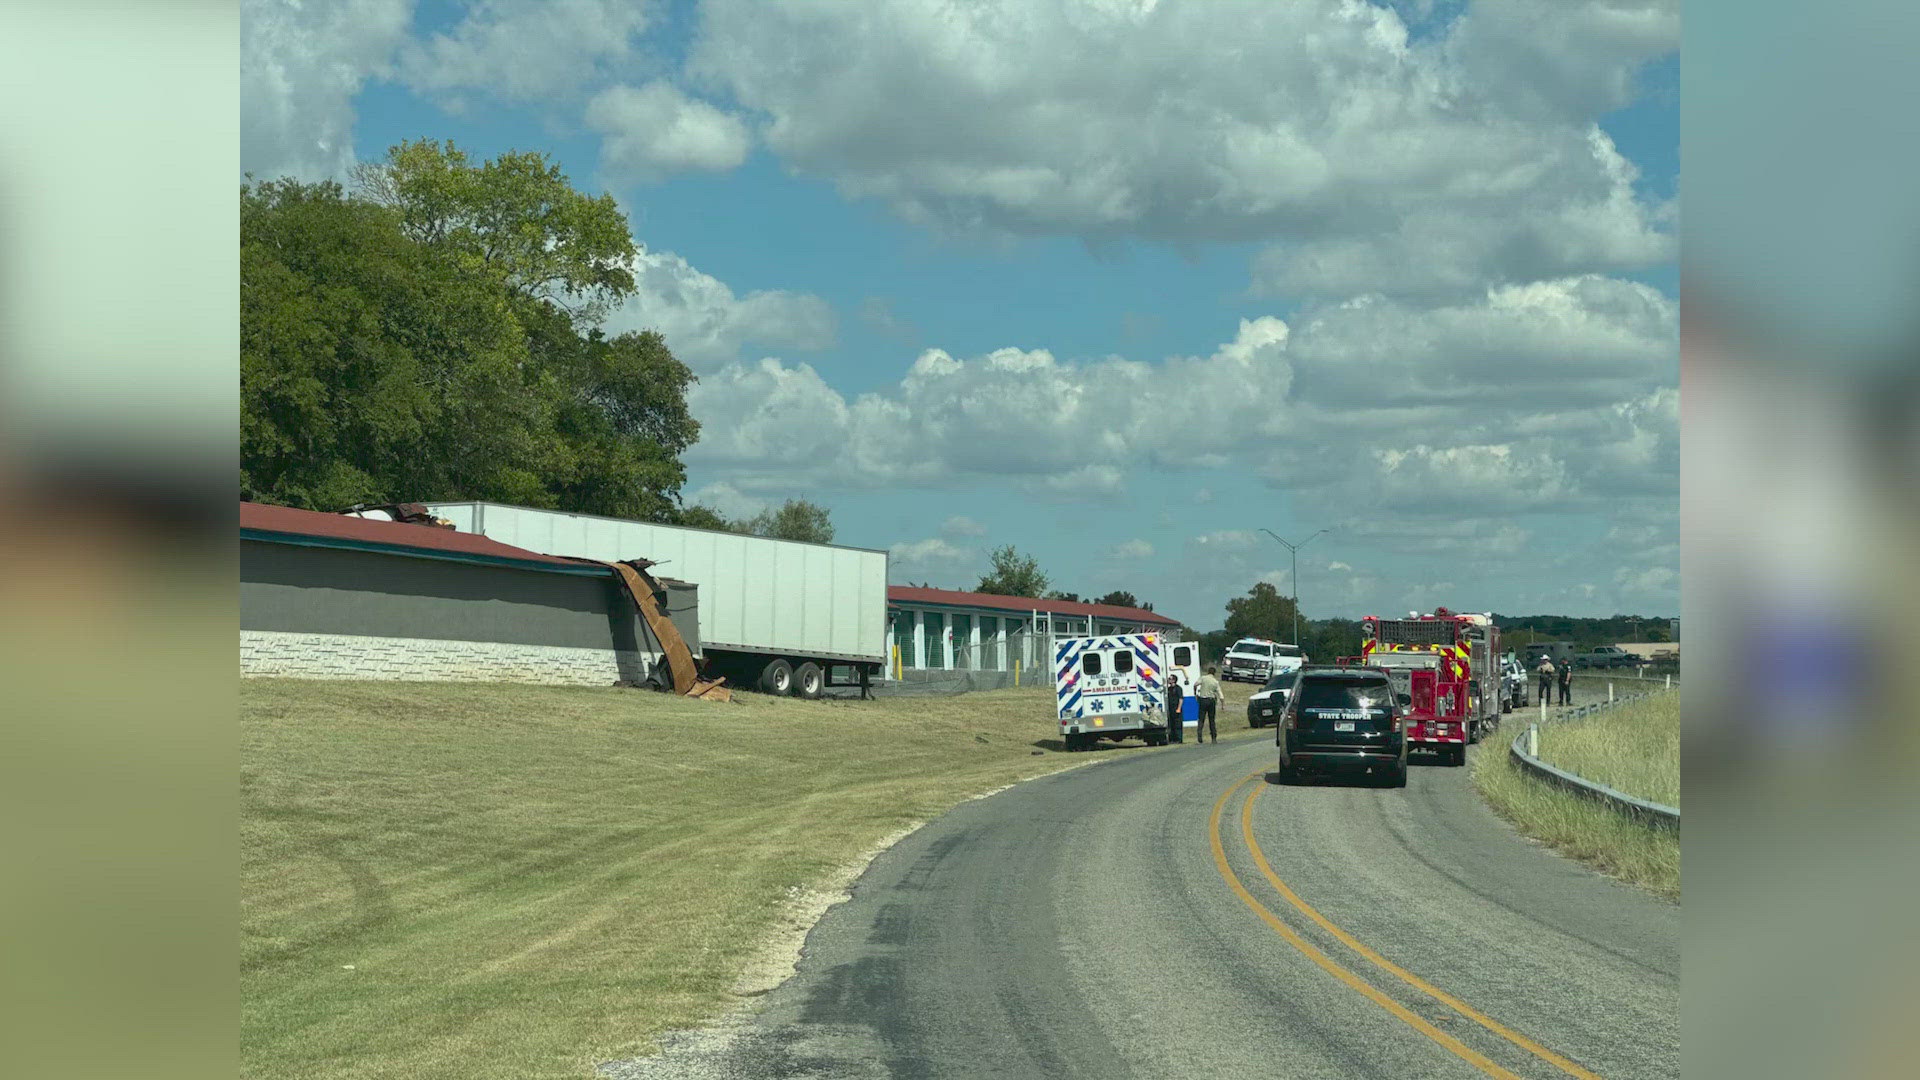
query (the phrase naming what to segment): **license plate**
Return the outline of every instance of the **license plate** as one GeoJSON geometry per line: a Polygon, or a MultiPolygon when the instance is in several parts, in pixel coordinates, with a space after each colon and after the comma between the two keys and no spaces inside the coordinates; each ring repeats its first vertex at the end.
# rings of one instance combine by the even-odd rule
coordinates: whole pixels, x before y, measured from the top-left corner
{"type": "Polygon", "coordinates": [[[1351,721],[1334,721],[1334,731],[1339,732],[1351,732],[1355,730],[1355,722],[1351,721]]]}

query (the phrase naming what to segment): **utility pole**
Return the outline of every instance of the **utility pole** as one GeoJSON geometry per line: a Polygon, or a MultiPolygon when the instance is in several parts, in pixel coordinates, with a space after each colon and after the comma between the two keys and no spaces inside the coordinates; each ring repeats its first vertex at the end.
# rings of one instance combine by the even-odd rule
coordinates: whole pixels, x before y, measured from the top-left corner
{"type": "Polygon", "coordinates": [[[1293,645],[1299,646],[1299,625],[1297,567],[1297,551],[1319,535],[1332,531],[1330,528],[1323,528],[1297,544],[1287,541],[1268,529],[1262,528],[1258,531],[1264,532],[1288,549],[1292,556],[1292,568],[1290,573],[1293,595],[1293,645]]]}

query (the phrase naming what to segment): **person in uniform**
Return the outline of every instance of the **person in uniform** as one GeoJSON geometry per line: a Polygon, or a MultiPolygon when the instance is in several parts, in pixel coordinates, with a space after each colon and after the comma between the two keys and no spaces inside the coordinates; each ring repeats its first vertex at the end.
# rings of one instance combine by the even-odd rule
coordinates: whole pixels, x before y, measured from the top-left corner
{"type": "Polygon", "coordinates": [[[1198,703],[1198,720],[1196,728],[1196,743],[1204,743],[1210,733],[1213,742],[1217,745],[1217,726],[1215,721],[1221,688],[1217,676],[1217,665],[1209,665],[1204,673],[1197,681],[1195,692],[1198,703]]]}

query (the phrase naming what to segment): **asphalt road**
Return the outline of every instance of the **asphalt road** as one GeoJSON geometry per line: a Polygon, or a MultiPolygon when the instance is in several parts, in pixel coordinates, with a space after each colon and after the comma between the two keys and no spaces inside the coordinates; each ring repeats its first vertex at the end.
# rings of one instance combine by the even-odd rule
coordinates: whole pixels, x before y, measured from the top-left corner
{"type": "MultiPolygon", "coordinates": [[[[1415,767],[1404,791],[1347,784],[1278,785],[1267,778],[1274,765],[1270,738],[1142,752],[1038,780],[957,808],[885,853],[810,934],[797,975],[722,1029],[670,1038],[665,1056],[608,1067],[617,1078],[934,1077],[1669,1077],[1679,1075],[1680,909],[1592,873],[1519,837],[1480,803],[1463,768],[1415,767]]],[[[1501,752],[1498,734],[1473,752],[1501,752]]]]}

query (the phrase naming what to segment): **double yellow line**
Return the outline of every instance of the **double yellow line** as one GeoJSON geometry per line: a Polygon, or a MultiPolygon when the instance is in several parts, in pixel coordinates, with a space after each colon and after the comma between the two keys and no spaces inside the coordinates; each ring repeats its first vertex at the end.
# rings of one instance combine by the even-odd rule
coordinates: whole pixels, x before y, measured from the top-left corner
{"type": "MultiPolygon", "coordinates": [[[[1431,1023],[1328,956],[1258,900],[1233,871],[1227,858],[1221,827],[1224,813],[1231,798],[1249,784],[1264,780],[1260,772],[1234,783],[1215,803],[1208,830],[1215,864],[1223,879],[1248,908],[1306,958],[1419,1033],[1492,1077],[1513,1080],[1523,1079],[1431,1023]]],[[[1255,786],[1247,795],[1240,814],[1241,835],[1253,862],[1267,881],[1294,909],[1369,962],[1496,1035],[1579,1080],[1600,1080],[1597,1074],[1510,1029],[1395,964],[1347,933],[1305,902],[1276,875],[1254,837],[1252,825],[1253,802],[1261,789],[1255,786]]]]}

